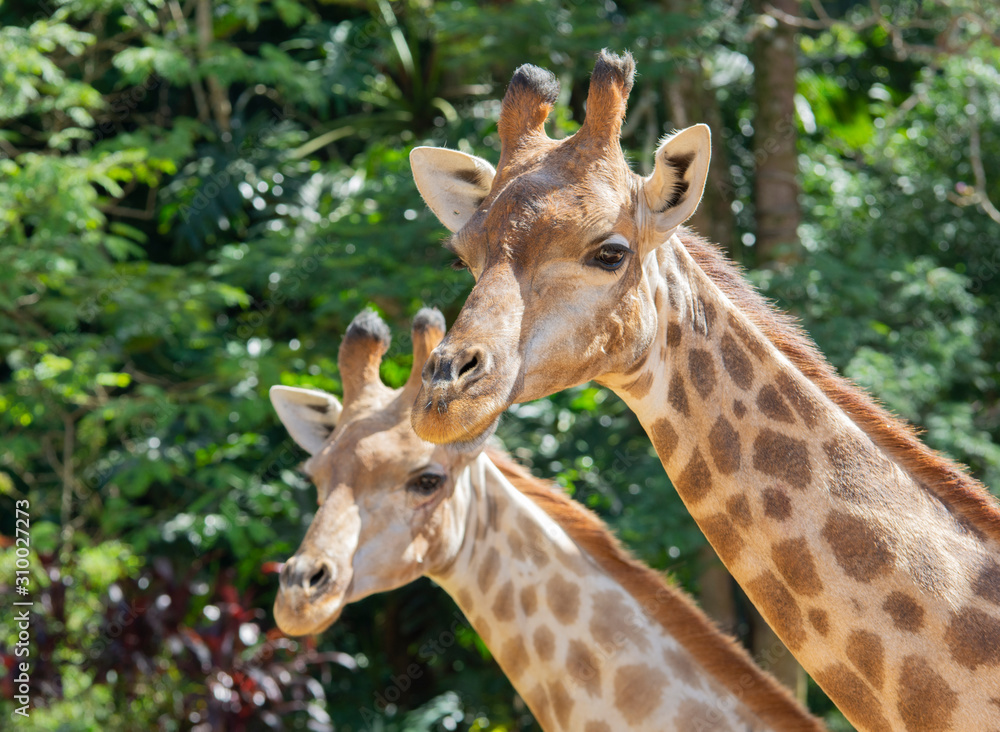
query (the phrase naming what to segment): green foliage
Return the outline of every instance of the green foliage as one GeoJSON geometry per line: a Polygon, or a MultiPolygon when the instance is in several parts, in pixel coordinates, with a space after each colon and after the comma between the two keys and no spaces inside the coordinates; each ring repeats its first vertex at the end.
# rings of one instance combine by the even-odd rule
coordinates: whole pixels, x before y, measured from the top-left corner
{"type": "MultiPolygon", "coordinates": [[[[640,69],[625,140],[639,166],[658,137],[676,125],[663,82],[698,67],[720,115],[738,242],[725,242],[767,293],[798,315],[836,366],[924,429],[928,443],[968,464],[989,486],[1000,487],[1000,271],[995,232],[979,196],[1000,200],[1000,185],[976,172],[974,148],[987,172],[1000,169],[1000,56],[971,19],[953,28],[948,52],[928,50],[964,5],[940,3],[914,24],[919,3],[899,3],[873,23],[868,4],[849,5],[827,30],[803,31],[798,82],[805,258],[791,270],[755,269],[750,38],[758,18],[717,1],[690,12],[665,12],[663,3],[389,2],[61,0],[0,5],[0,391],[0,502],[31,500],[34,588],[54,609],[32,650],[51,659],[34,692],[37,729],[313,729],[368,730],[532,729],[533,722],[481,643],[444,594],[425,581],[350,608],[321,639],[297,645],[268,633],[276,578],[261,569],[292,554],[315,508],[315,494],[295,468],[303,457],[277,422],[265,395],[270,384],[307,385],[340,392],[335,349],[348,322],[363,307],[373,305],[396,327],[382,378],[399,385],[410,369],[408,319],[423,305],[436,305],[453,321],[472,283],[449,268],[440,228],[412,185],[406,154],[415,144],[443,144],[495,158],[497,102],[514,67],[532,61],[554,69],[564,84],[553,133],[570,134],[581,118],[594,50],[631,47],[640,69]],[[110,643],[120,604],[170,597],[169,609],[143,611],[110,643]],[[400,683],[414,657],[422,675],[400,683]],[[257,683],[230,686],[239,671],[257,683]],[[918,50],[900,56],[899,40],[918,50]]],[[[703,542],[631,413],[608,390],[586,386],[513,409],[499,434],[515,455],[601,513],[640,556],[696,591],[703,542]]],[[[13,553],[0,556],[0,589],[10,592],[13,553]]],[[[13,628],[1,627],[0,653],[8,659],[13,628]]],[[[815,688],[810,699],[821,713],[829,710],[815,688]]]]}

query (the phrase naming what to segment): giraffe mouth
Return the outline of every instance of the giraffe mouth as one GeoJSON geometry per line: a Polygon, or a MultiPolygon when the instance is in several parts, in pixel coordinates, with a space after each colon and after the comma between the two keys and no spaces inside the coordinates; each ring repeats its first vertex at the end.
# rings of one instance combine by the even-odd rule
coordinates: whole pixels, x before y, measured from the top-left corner
{"type": "Polygon", "coordinates": [[[330,627],[338,620],[347,604],[353,584],[353,578],[339,589],[332,587],[321,595],[314,597],[295,587],[281,587],[275,599],[273,610],[276,623],[280,630],[287,635],[297,637],[322,633],[330,627]]]}
{"type": "Polygon", "coordinates": [[[324,632],[338,620],[347,604],[341,602],[332,611],[317,618],[298,616],[291,618],[279,614],[277,598],[274,611],[278,628],[288,636],[299,637],[310,635],[317,635],[324,632]]]}
{"type": "Polygon", "coordinates": [[[466,454],[479,451],[496,430],[503,413],[512,401],[497,399],[491,389],[480,395],[463,393],[441,394],[439,390],[423,386],[417,396],[416,403],[411,412],[411,423],[418,436],[431,443],[447,445],[456,452],[466,454]]]}
{"type": "Polygon", "coordinates": [[[461,439],[452,441],[446,444],[446,448],[452,452],[461,455],[471,455],[478,454],[482,450],[486,443],[495,433],[500,422],[501,416],[497,416],[486,428],[477,435],[468,439],[461,439]]]}

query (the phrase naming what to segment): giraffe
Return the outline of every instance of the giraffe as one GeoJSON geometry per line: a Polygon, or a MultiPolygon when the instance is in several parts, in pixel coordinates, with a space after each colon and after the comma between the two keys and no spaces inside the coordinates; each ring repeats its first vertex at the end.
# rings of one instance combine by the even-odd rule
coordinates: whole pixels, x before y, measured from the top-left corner
{"type": "Polygon", "coordinates": [[[548,138],[543,126],[559,92],[555,76],[534,66],[517,69],[502,102],[498,124],[501,150],[497,168],[480,158],[447,149],[415,148],[410,157],[421,196],[452,234],[445,244],[477,280],[451,331],[428,359],[412,415],[415,431],[426,440],[473,448],[488,437],[505,407],[593,380],[620,395],[640,419],[680,497],[728,569],[785,644],[853,724],[862,730],[1000,730],[1000,512],[994,499],[961,467],[927,448],[912,430],[835,372],[792,318],[767,303],[717,247],[682,227],[699,203],[709,167],[710,132],[701,124],[668,136],[656,153],[654,170],[646,179],[630,172],[618,139],[634,72],[634,60],[602,51],[593,70],[584,125],[562,141],[548,138]]]}
{"type": "Polygon", "coordinates": [[[370,311],[361,314],[348,328],[339,353],[344,389],[344,404],[325,392],[275,386],[270,398],[291,436],[312,455],[303,467],[316,484],[321,505],[298,551],[282,568],[274,615],[281,630],[294,635],[317,633],[332,625],[345,605],[369,595],[401,586],[425,574],[453,597],[545,730],[604,732],[615,730],[819,730],[823,728],[776,681],[754,665],[744,650],[721,633],[687,596],[630,556],[595,515],[492,448],[467,454],[421,441],[412,430],[409,414],[425,357],[444,334],[444,320],[438,311],[424,309],[413,323],[414,368],[404,388],[391,390],[378,379],[378,364],[389,343],[389,329],[370,311]]]}

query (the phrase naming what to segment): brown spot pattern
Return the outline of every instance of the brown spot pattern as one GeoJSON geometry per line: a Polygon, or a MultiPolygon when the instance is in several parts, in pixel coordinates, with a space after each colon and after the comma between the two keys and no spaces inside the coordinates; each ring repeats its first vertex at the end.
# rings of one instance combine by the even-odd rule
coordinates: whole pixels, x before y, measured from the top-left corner
{"type": "Polygon", "coordinates": [[[822,532],[823,538],[828,542],[841,569],[851,578],[866,583],[886,573],[891,569],[894,559],[894,555],[883,536],[868,523],[857,517],[835,509],[828,516],[822,532]]]}
{"type": "Polygon", "coordinates": [[[526,617],[532,616],[537,608],[537,596],[535,588],[532,584],[531,586],[523,587],[520,593],[520,601],[522,609],[526,617]]]}
{"type": "Polygon", "coordinates": [[[539,685],[525,696],[525,700],[539,725],[544,729],[551,729],[551,724],[549,714],[548,696],[543,686],[539,685]]]}
{"type": "Polygon", "coordinates": [[[898,700],[898,710],[908,732],[941,732],[951,729],[951,717],[958,703],[958,695],[949,686],[941,676],[934,671],[925,659],[915,655],[904,657],[899,679],[898,700]]]}
{"type": "Polygon", "coordinates": [[[504,506],[499,505],[492,493],[487,493],[486,497],[487,515],[487,520],[490,530],[497,531],[499,524],[499,518],[504,506]]]}
{"type": "Polygon", "coordinates": [[[924,609],[914,598],[904,592],[894,591],[888,595],[882,606],[883,610],[891,617],[896,628],[908,632],[916,633],[923,626],[924,609]]]}
{"type": "Polygon", "coordinates": [[[824,609],[813,608],[808,611],[808,618],[813,627],[823,636],[827,635],[829,631],[829,622],[827,613],[824,609]]]}
{"type": "Polygon", "coordinates": [[[518,561],[524,561],[526,557],[524,550],[524,540],[520,533],[515,529],[511,529],[507,534],[507,541],[513,558],[518,561]]]}
{"type": "Polygon", "coordinates": [[[472,608],[472,598],[470,592],[465,587],[458,591],[458,603],[463,610],[468,610],[472,608]]]}
{"type": "MultiPolygon", "coordinates": [[[[623,375],[630,376],[643,369],[652,350],[651,348],[647,348],[641,355],[630,363],[623,375]]],[[[664,349],[658,349],[661,355],[664,353],[664,349]]]]}
{"type": "Polygon", "coordinates": [[[908,558],[908,573],[916,585],[931,594],[940,595],[951,583],[952,579],[944,568],[944,564],[938,551],[929,544],[918,544],[911,547],[908,558]]]}
{"type": "Polygon", "coordinates": [[[948,645],[953,659],[962,666],[974,670],[979,666],[995,666],[1000,664],[1000,620],[987,614],[976,608],[967,606],[952,614],[951,620],[945,634],[945,641],[948,645]]]}
{"type": "Polygon", "coordinates": [[[586,644],[578,640],[572,640],[569,644],[567,654],[566,665],[570,678],[582,687],[592,697],[601,697],[601,685],[599,663],[586,644]]]}
{"type": "Polygon", "coordinates": [[[731,518],[733,523],[743,528],[749,527],[753,519],[749,501],[745,495],[740,494],[729,498],[726,505],[727,511],[731,518]]]}
{"type": "Polygon", "coordinates": [[[985,565],[974,582],[973,587],[975,594],[996,605],[1000,605],[1000,564],[992,559],[988,559],[985,565]]]}
{"type": "Polygon", "coordinates": [[[655,449],[662,462],[665,463],[671,458],[677,446],[679,440],[678,436],[671,423],[665,418],[659,418],[652,426],[652,441],[655,449]]]}
{"type": "Polygon", "coordinates": [[[528,654],[522,639],[520,635],[514,635],[506,640],[503,645],[498,659],[502,666],[506,675],[513,680],[519,677],[527,666],[529,661],[528,654]]]}
{"type": "Polygon", "coordinates": [[[625,387],[625,391],[635,398],[640,399],[644,398],[649,392],[652,386],[654,378],[653,372],[648,370],[638,376],[635,380],[625,387]]]}
{"type": "Polygon", "coordinates": [[[776,377],[778,388],[808,427],[815,427],[818,417],[818,408],[816,404],[801,385],[787,373],[779,372],[776,377]]]}
{"type": "Polygon", "coordinates": [[[760,611],[769,624],[792,652],[800,647],[806,638],[802,614],[797,602],[782,581],[772,571],[766,571],[746,585],[746,591],[752,602],[760,611]]]}
{"type": "Polygon", "coordinates": [[[555,645],[554,633],[546,626],[542,625],[537,628],[534,633],[532,638],[535,651],[541,661],[547,661],[551,659],[554,653],[555,645]]]}
{"type": "Polygon", "coordinates": [[[679,347],[682,337],[682,330],[678,323],[671,323],[667,325],[666,336],[666,346],[671,349],[679,347]]]}
{"type": "Polygon", "coordinates": [[[489,645],[490,641],[490,631],[491,625],[487,623],[482,617],[477,615],[472,620],[472,624],[485,644],[489,645]]]}
{"type": "Polygon", "coordinates": [[[777,542],[772,547],[772,558],[777,568],[793,592],[808,597],[816,595],[822,591],[823,585],[817,573],[815,562],[807,541],[804,537],[798,537],[777,542]]]}
{"type": "Polygon", "coordinates": [[[500,557],[496,547],[490,547],[489,551],[480,566],[477,576],[477,582],[480,592],[485,593],[490,589],[498,573],[500,565],[500,557]]]}
{"type": "Polygon", "coordinates": [[[719,416],[709,433],[709,451],[718,470],[725,475],[730,475],[739,469],[741,461],[741,447],[739,435],[725,417],[719,416]]]}
{"type": "Polygon", "coordinates": [[[715,307],[711,303],[707,302],[701,297],[699,297],[699,302],[701,307],[701,311],[704,317],[705,329],[705,335],[710,335],[715,323],[716,317],[715,307]]]}
{"type": "Polygon", "coordinates": [[[708,730],[715,732],[732,732],[732,727],[726,722],[720,709],[688,698],[678,706],[678,713],[674,720],[672,729],[676,732],[704,732],[708,730]]]}
{"type": "Polygon", "coordinates": [[[765,428],[759,433],[754,442],[754,451],[753,464],[755,469],[770,476],[777,478],[802,491],[810,485],[812,477],[812,467],[806,442],[765,428]]]}
{"type": "Polygon", "coordinates": [[[525,516],[520,521],[520,527],[525,540],[524,550],[530,560],[539,568],[545,567],[550,561],[548,553],[551,544],[544,535],[540,527],[529,517],[525,516]]]}
{"type": "Polygon", "coordinates": [[[848,637],[846,649],[847,656],[875,689],[881,690],[884,683],[884,652],[881,640],[875,633],[865,630],[854,630],[848,637]]]}
{"type": "Polygon", "coordinates": [[[747,355],[728,332],[721,339],[720,347],[724,367],[733,381],[739,388],[746,390],[751,387],[753,380],[753,368],[747,355]]]}
{"type": "Polygon", "coordinates": [[[862,679],[855,674],[843,663],[837,663],[813,677],[830,698],[854,725],[870,732],[890,732],[890,727],[880,707],[880,703],[862,679]]]}
{"type": "Polygon", "coordinates": [[[758,337],[753,333],[748,325],[738,319],[734,313],[730,312],[727,319],[729,327],[740,339],[746,347],[757,359],[762,360],[765,358],[767,352],[765,347],[758,337]]]}
{"type": "Polygon", "coordinates": [[[552,710],[558,724],[563,728],[567,728],[574,704],[573,700],[569,695],[561,681],[557,680],[549,683],[548,687],[549,697],[551,701],[552,710]]]}
{"type": "Polygon", "coordinates": [[[613,732],[607,723],[599,721],[592,721],[587,723],[584,729],[584,732],[613,732]]]}
{"type": "Polygon", "coordinates": [[[492,608],[493,613],[497,620],[502,622],[506,622],[514,619],[515,615],[514,602],[514,592],[512,582],[508,581],[499,590],[492,608]]]}
{"type": "Polygon", "coordinates": [[[626,641],[630,641],[640,648],[646,645],[646,635],[643,631],[645,620],[627,606],[622,598],[622,593],[614,590],[605,590],[594,595],[593,599],[594,607],[593,614],[590,619],[590,632],[600,649],[606,653],[612,653],[623,645],[626,641]]]}
{"type": "Polygon", "coordinates": [[[678,299],[676,295],[678,284],[677,279],[673,272],[666,272],[665,277],[667,288],[668,304],[675,310],[678,306],[678,299]]]}
{"type": "Polygon", "coordinates": [[[724,513],[717,513],[698,522],[701,529],[710,542],[725,565],[730,566],[737,560],[744,545],[742,538],[728,515],[724,513]]]}
{"type": "Polygon", "coordinates": [[[580,556],[562,552],[558,552],[556,556],[564,567],[577,576],[582,576],[586,572],[585,560],[581,560],[580,556]]]}
{"type": "Polygon", "coordinates": [[[688,463],[675,483],[677,489],[683,498],[693,504],[700,502],[712,489],[712,478],[710,470],[699,449],[696,447],[688,463]]]}
{"type": "Polygon", "coordinates": [[[591,634],[601,650],[611,654],[629,640],[640,648],[644,646],[646,639],[640,618],[635,617],[623,600],[621,593],[613,590],[598,592],[593,597],[593,612],[589,626],[591,634]]]}
{"type": "Polygon", "coordinates": [[[675,651],[671,650],[664,650],[663,654],[665,662],[671,671],[673,676],[680,679],[686,685],[695,688],[703,688],[702,680],[700,675],[697,671],[693,660],[685,650],[681,649],[675,651]]]}
{"type": "Polygon", "coordinates": [[[689,375],[696,390],[703,400],[710,395],[714,388],[716,380],[714,363],[712,356],[706,349],[692,349],[689,353],[689,375]]]}
{"type": "MultiPolygon", "coordinates": [[[[475,535],[477,544],[484,542],[489,528],[487,520],[480,519],[476,521],[476,533],[475,535]]],[[[473,546],[473,553],[475,552],[476,546],[473,546]]]]}
{"type": "Polygon", "coordinates": [[[734,400],[733,407],[733,413],[737,418],[741,418],[745,416],[746,412],[746,408],[741,400],[734,400]]]}
{"type": "Polygon", "coordinates": [[[873,496],[868,487],[873,474],[885,472],[888,468],[888,460],[876,452],[875,448],[867,438],[860,438],[854,435],[843,435],[822,444],[833,472],[834,481],[830,488],[834,495],[855,503],[872,503],[873,496]]]}
{"type": "Polygon", "coordinates": [[[576,584],[565,580],[557,574],[551,577],[546,585],[546,597],[548,605],[554,616],[558,621],[564,624],[572,623],[577,618],[580,602],[580,587],[576,584]]]}
{"type": "Polygon", "coordinates": [[[756,404],[763,414],[773,420],[789,424],[794,423],[794,417],[790,409],[776,388],[772,384],[767,384],[761,388],[758,394],[756,404]]]}
{"type": "Polygon", "coordinates": [[[687,396],[682,377],[675,373],[671,379],[668,389],[668,402],[677,412],[685,416],[689,416],[689,408],[687,396]]]}
{"type": "Polygon", "coordinates": [[[771,487],[764,490],[762,497],[763,506],[765,515],[778,521],[784,521],[790,517],[792,512],[791,502],[786,492],[780,489],[771,487]]]}
{"type": "Polygon", "coordinates": [[[670,681],[662,671],[644,664],[625,665],[617,670],[614,680],[614,702],[616,707],[630,725],[635,725],[648,718],[661,702],[664,689],[670,681]]]}

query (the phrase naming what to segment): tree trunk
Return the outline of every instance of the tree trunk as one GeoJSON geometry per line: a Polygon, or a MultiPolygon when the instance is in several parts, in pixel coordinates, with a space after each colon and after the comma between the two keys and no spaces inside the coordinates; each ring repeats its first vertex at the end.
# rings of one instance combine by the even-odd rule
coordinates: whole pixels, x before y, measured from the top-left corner
{"type": "Polygon", "coordinates": [[[690,223],[697,231],[712,241],[719,244],[732,255],[736,250],[734,213],[732,209],[733,195],[726,144],[722,134],[724,126],[722,115],[714,89],[707,88],[704,83],[705,78],[703,74],[699,86],[701,104],[700,118],[692,121],[708,124],[712,131],[712,155],[707,182],[702,201],[690,223]]]}
{"type": "MultiPolygon", "coordinates": [[[[797,229],[800,219],[798,196],[796,140],[797,136],[794,102],[798,48],[794,28],[763,13],[760,18],[760,29],[754,40],[753,58],[755,70],[754,89],[757,111],[754,127],[756,234],[757,266],[793,263],[800,258],[800,250],[797,229]]],[[[773,7],[790,15],[798,15],[798,0],[773,0],[773,7]]],[[[769,3],[763,0],[754,0],[755,10],[760,14],[769,3]]]]}
{"type": "Polygon", "coordinates": [[[807,687],[805,671],[763,618],[756,608],[748,603],[752,638],[752,650],[754,658],[760,666],[769,672],[790,689],[798,700],[805,702],[807,687]]]}
{"type": "Polygon", "coordinates": [[[725,633],[736,635],[738,619],[733,584],[733,579],[710,545],[705,545],[699,555],[701,566],[699,576],[700,593],[698,598],[700,606],[716,623],[725,633]]]}
{"type": "Polygon", "coordinates": [[[734,220],[732,209],[732,187],[729,176],[728,158],[722,133],[723,125],[722,116],[714,90],[705,87],[706,73],[699,63],[695,68],[683,68],[663,83],[663,94],[668,107],[668,127],[680,129],[699,123],[706,123],[712,130],[712,159],[702,200],[697,210],[686,224],[710,240],[720,244],[728,250],[733,252],[734,220]]]}
{"type": "MultiPolygon", "coordinates": [[[[214,74],[206,74],[205,81],[208,89],[212,113],[216,123],[223,132],[229,132],[231,128],[231,107],[227,91],[222,85],[214,74]]],[[[203,63],[210,57],[210,46],[214,39],[214,34],[212,10],[212,0],[199,0],[196,9],[196,20],[198,35],[199,60],[203,63]]]]}

